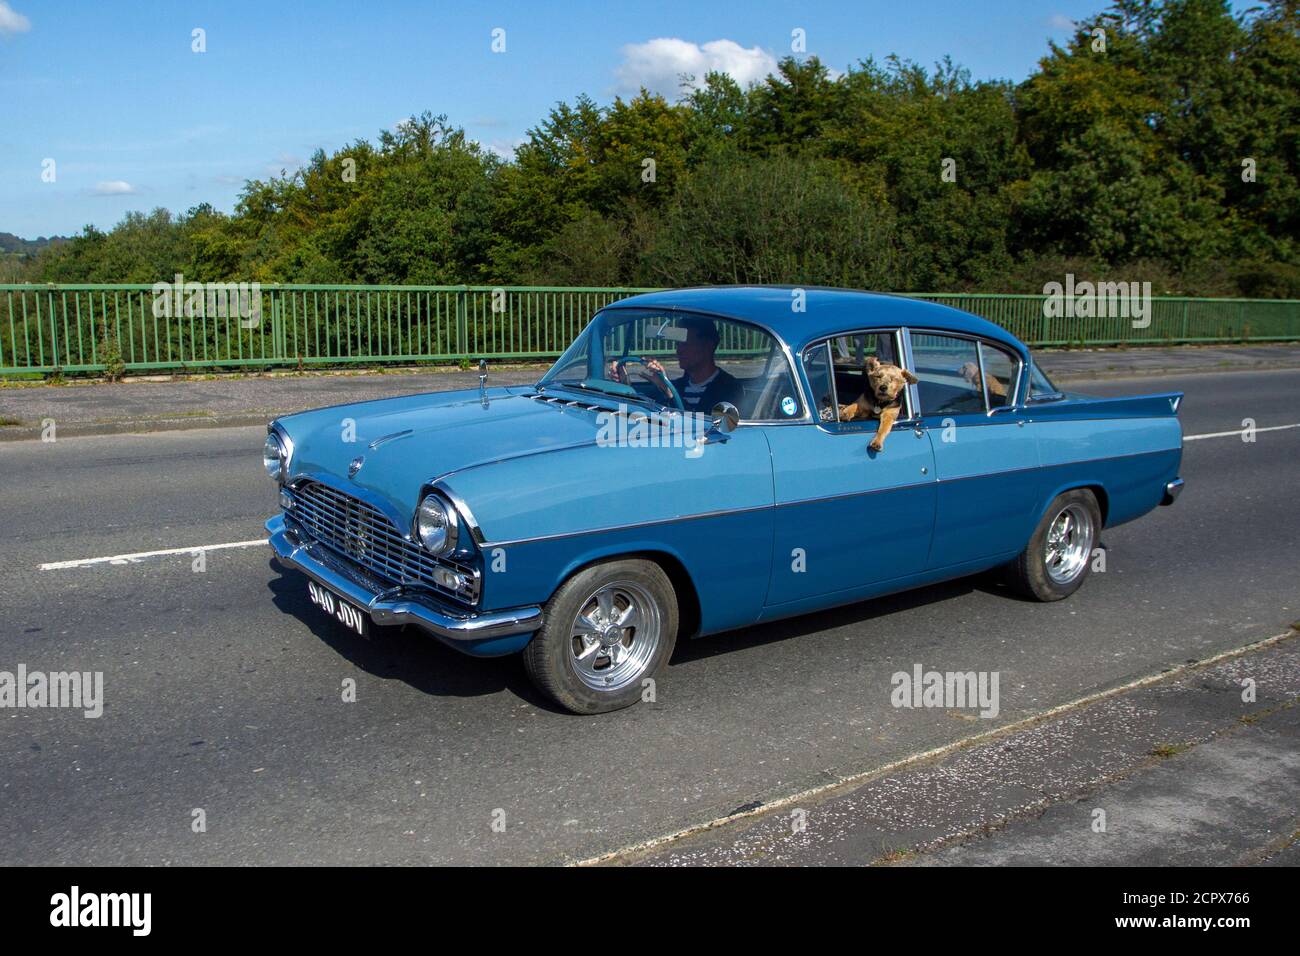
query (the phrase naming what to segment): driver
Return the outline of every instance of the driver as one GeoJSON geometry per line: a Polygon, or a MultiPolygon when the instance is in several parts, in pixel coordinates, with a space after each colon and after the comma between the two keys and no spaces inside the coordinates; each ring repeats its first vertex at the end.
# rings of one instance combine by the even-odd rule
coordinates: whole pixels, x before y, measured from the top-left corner
{"type": "MultiPolygon", "coordinates": [[[[715,354],[719,341],[719,334],[713,321],[705,318],[684,318],[679,325],[687,331],[686,339],[675,344],[677,361],[684,374],[672,382],[680,396],[685,410],[707,414],[720,402],[739,404],[743,388],[737,379],[715,363],[715,354]]],[[[668,375],[660,362],[652,360],[645,364],[647,369],[656,374],[651,379],[671,401],[671,394],[665,384],[668,375]]]]}

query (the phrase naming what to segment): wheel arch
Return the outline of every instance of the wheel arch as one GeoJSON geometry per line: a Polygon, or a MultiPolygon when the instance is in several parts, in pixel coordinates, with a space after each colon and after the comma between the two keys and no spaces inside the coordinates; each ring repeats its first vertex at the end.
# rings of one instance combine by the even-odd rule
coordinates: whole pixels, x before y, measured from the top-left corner
{"type": "Polygon", "coordinates": [[[1073,490],[1088,490],[1094,495],[1100,512],[1102,528],[1106,527],[1108,519],[1110,502],[1108,493],[1103,483],[1098,479],[1080,479],[1063,483],[1051,489],[1042,502],[1039,511],[1039,515],[1035,525],[1045,516],[1053,501],[1061,495],[1073,490]]]}
{"type": "Polygon", "coordinates": [[[574,575],[594,566],[621,560],[648,560],[658,565],[668,577],[677,598],[679,621],[678,627],[679,637],[691,637],[697,633],[701,624],[701,608],[699,595],[692,577],[680,557],[669,550],[650,547],[624,551],[613,551],[579,560],[564,569],[557,582],[552,594],[574,575]]]}

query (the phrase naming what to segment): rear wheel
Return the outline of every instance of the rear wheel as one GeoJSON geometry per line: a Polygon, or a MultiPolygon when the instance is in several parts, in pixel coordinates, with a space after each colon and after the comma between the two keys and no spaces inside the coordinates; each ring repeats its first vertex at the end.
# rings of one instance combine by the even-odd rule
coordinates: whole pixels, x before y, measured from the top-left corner
{"type": "Polygon", "coordinates": [[[654,562],[642,559],[624,559],[597,564],[575,574],[561,586],[544,609],[544,624],[523,652],[524,666],[537,688],[561,706],[578,714],[595,714],[624,708],[640,700],[647,679],[655,678],[665,666],[675,646],[678,624],[678,608],[674,588],[664,571],[654,562]]]}
{"type": "Polygon", "coordinates": [[[1093,492],[1083,489],[1076,489],[1058,496],[1049,506],[1024,551],[1007,569],[1009,583],[1022,593],[1041,601],[1055,601],[1067,597],[1079,588],[1089,573],[1101,526],[1100,510],[1093,492]]]}

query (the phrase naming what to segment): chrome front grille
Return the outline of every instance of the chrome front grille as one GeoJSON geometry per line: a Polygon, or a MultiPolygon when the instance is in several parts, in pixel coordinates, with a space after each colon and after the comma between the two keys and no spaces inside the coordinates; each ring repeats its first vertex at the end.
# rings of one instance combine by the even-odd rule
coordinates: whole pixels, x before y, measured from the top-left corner
{"type": "Polygon", "coordinates": [[[384,514],[364,501],[315,481],[304,481],[291,488],[294,504],[287,513],[314,539],[383,580],[396,585],[419,585],[463,603],[475,604],[479,596],[479,575],[472,565],[433,556],[401,534],[384,514]],[[463,576],[464,586],[454,587],[438,579],[438,570],[449,571],[463,576]]]}

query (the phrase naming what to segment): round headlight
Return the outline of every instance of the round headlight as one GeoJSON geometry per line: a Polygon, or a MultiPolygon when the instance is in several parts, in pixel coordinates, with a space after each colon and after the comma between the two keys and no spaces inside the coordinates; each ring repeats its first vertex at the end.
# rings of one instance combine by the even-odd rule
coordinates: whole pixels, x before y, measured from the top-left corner
{"type": "Polygon", "coordinates": [[[284,458],[284,448],[278,436],[274,433],[269,433],[264,444],[264,467],[269,477],[278,480],[282,477],[282,473],[284,458]]]}
{"type": "Polygon", "coordinates": [[[454,511],[437,496],[429,493],[421,501],[417,510],[416,531],[422,545],[433,554],[440,555],[448,553],[456,548],[457,538],[457,525],[454,511]]]}

